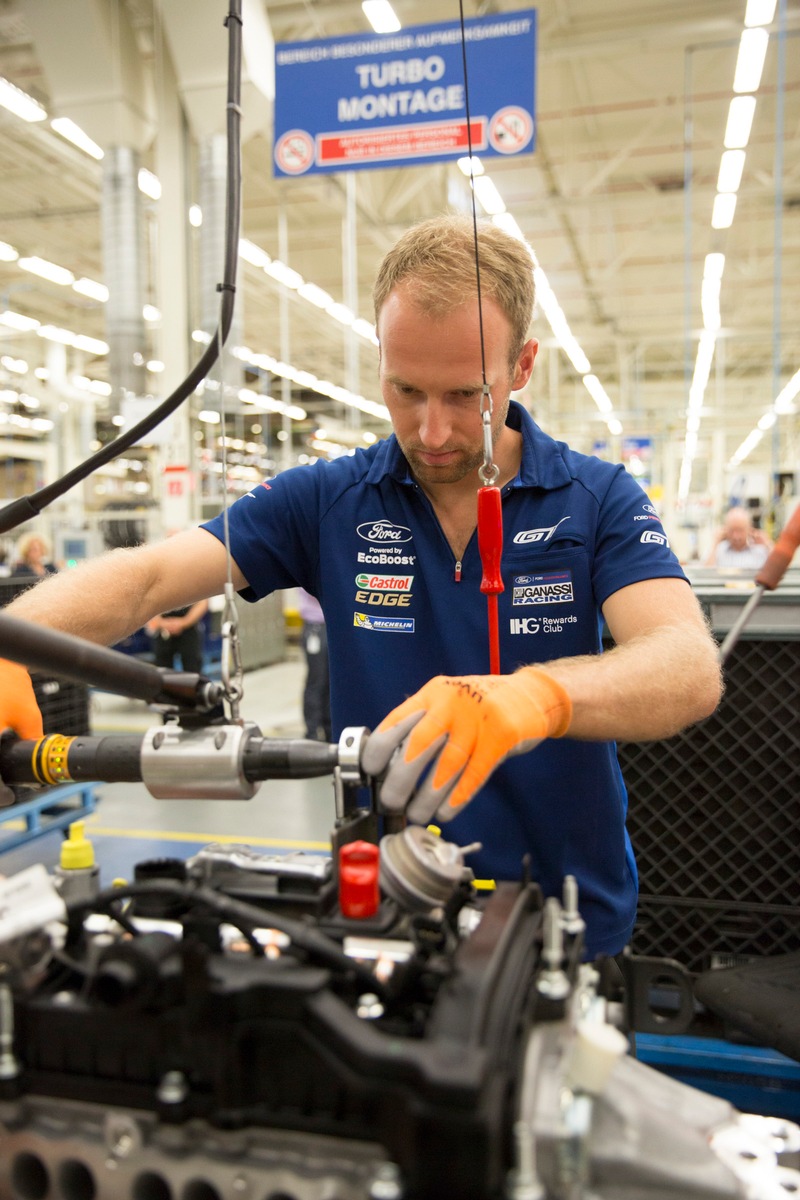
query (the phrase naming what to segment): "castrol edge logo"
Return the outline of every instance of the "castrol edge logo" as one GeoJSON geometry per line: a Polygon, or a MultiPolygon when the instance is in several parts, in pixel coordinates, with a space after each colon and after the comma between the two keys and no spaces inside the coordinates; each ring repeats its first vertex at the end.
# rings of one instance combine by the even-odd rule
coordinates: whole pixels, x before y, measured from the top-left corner
{"type": "Polygon", "coordinates": [[[410,592],[413,581],[413,575],[372,574],[360,573],[355,578],[356,587],[362,590],[392,592],[410,592]]]}

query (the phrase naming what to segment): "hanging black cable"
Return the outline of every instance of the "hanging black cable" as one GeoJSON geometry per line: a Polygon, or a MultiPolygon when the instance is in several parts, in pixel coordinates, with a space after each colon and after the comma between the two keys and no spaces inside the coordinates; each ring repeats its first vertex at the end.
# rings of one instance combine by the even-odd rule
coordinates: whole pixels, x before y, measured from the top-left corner
{"type": "Polygon", "coordinates": [[[228,74],[226,124],[227,136],[227,176],[224,265],[222,282],[217,287],[222,293],[219,326],[203,354],[184,380],[152,413],[54,482],[29,495],[16,499],[0,510],[0,535],[41,514],[42,510],[92,473],[134,445],[175,411],[196,389],[205,378],[218,359],[221,345],[226,341],[233,319],[239,236],[241,200],[241,122],[242,0],[229,0],[229,10],[225,22],[228,32],[228,74]]]}

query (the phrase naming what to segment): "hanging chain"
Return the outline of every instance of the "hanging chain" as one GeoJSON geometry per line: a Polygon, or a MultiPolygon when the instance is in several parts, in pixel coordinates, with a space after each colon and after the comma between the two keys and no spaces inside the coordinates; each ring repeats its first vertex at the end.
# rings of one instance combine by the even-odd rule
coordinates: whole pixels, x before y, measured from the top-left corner
{"type": "Polygon", "coordinates": [[[243,695],[243,671],[240,642],[238,634],[239,626],[232,575],[232,561],[228,512],[228,475],[226,417],[226,396],[224,362],[224,344],[222,340],[221,321],[218,326],[219,350],[218,358],[221,405],[223,484],[223,521],[227,568],[227,578],[224,589],[225,601],[222,618],[222,639],[220,672],[225,698],[228,703],[231,721],[238,722],[240,718],[239,703],[243,695]]]}

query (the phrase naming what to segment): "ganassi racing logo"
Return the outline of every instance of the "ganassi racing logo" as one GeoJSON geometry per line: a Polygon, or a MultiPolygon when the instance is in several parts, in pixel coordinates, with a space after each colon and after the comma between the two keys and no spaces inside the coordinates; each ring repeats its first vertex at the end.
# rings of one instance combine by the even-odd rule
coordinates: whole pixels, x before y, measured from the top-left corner
{"type": "Polygon", "coordinates": [[[512,605],[538,605],[554,603],[572,603],[574,599],[571,572],[564,571],[535,575],[522,575],[514,578],[513,582],[512,605]]]}
{"type": "Polygon", "coordinates": [[[412,540],[412,535],[409,528],[394,523],[385,518],[360,524],[356,531],[359,537],[373,544],[390,545],[405,543],[412,540]]]}
{"type": "Polygon", "coordinates": [[[513,543],[523,545],[546,541],[551,538],[561,523],[571,518],[567,515],[554,525],[550,527],[544,527],[520,531],[513,536],[513,543]]]}
{"type": "Polygon", "coordinates": [[[645,543],[653,543],[668,547],[669,543],[668,539],[665,535],[654,530],[648,529],[643,532],[640,538],[640,542],[645,543]]]}

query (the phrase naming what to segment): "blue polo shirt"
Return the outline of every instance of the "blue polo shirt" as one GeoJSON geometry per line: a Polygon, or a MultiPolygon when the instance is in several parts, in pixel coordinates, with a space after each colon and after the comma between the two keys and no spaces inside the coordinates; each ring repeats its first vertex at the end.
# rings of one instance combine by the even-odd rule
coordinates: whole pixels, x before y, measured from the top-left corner
{"type": "MultiPolygon", "coordinates": [[[[252,602],[277,589],[300,585],[320,598],[328,629],[334,737],[347,725],[375,728],[384,716],[433,676],[489,673],[487,604],[479,589],[482,573],[476,534],[457,563],[426,495],[415,481],[394,436],[354,455],[288,470],[239,499],[229,510],[231,552],[250,586],[241,594],[252,602]]],[[[543,433],[519,404],[511,402],[507,423],[522,433],[522,459],[518,475],[503,488],[503,592],[498,598],[502,672],[562,657],[601,652],[602,605],[616,590],[657,576],[685,579],[647,495],[622,467],[577,453],[543,433]]],[[[564,737],[502,763],[476,797],[442,832],[460,845],[480,840],[484,848],[468,860],[479,878],[518,879],[525,854],[545,895],[560,895],[564,875],[576,875],[590,954],[618,952],[630,938],[638,890],[635,863],[625,825],[627,798],[613,743],[581,742],[564,737]]],[[[203,526],[223,541],[221,516],[203,526]]]]}

